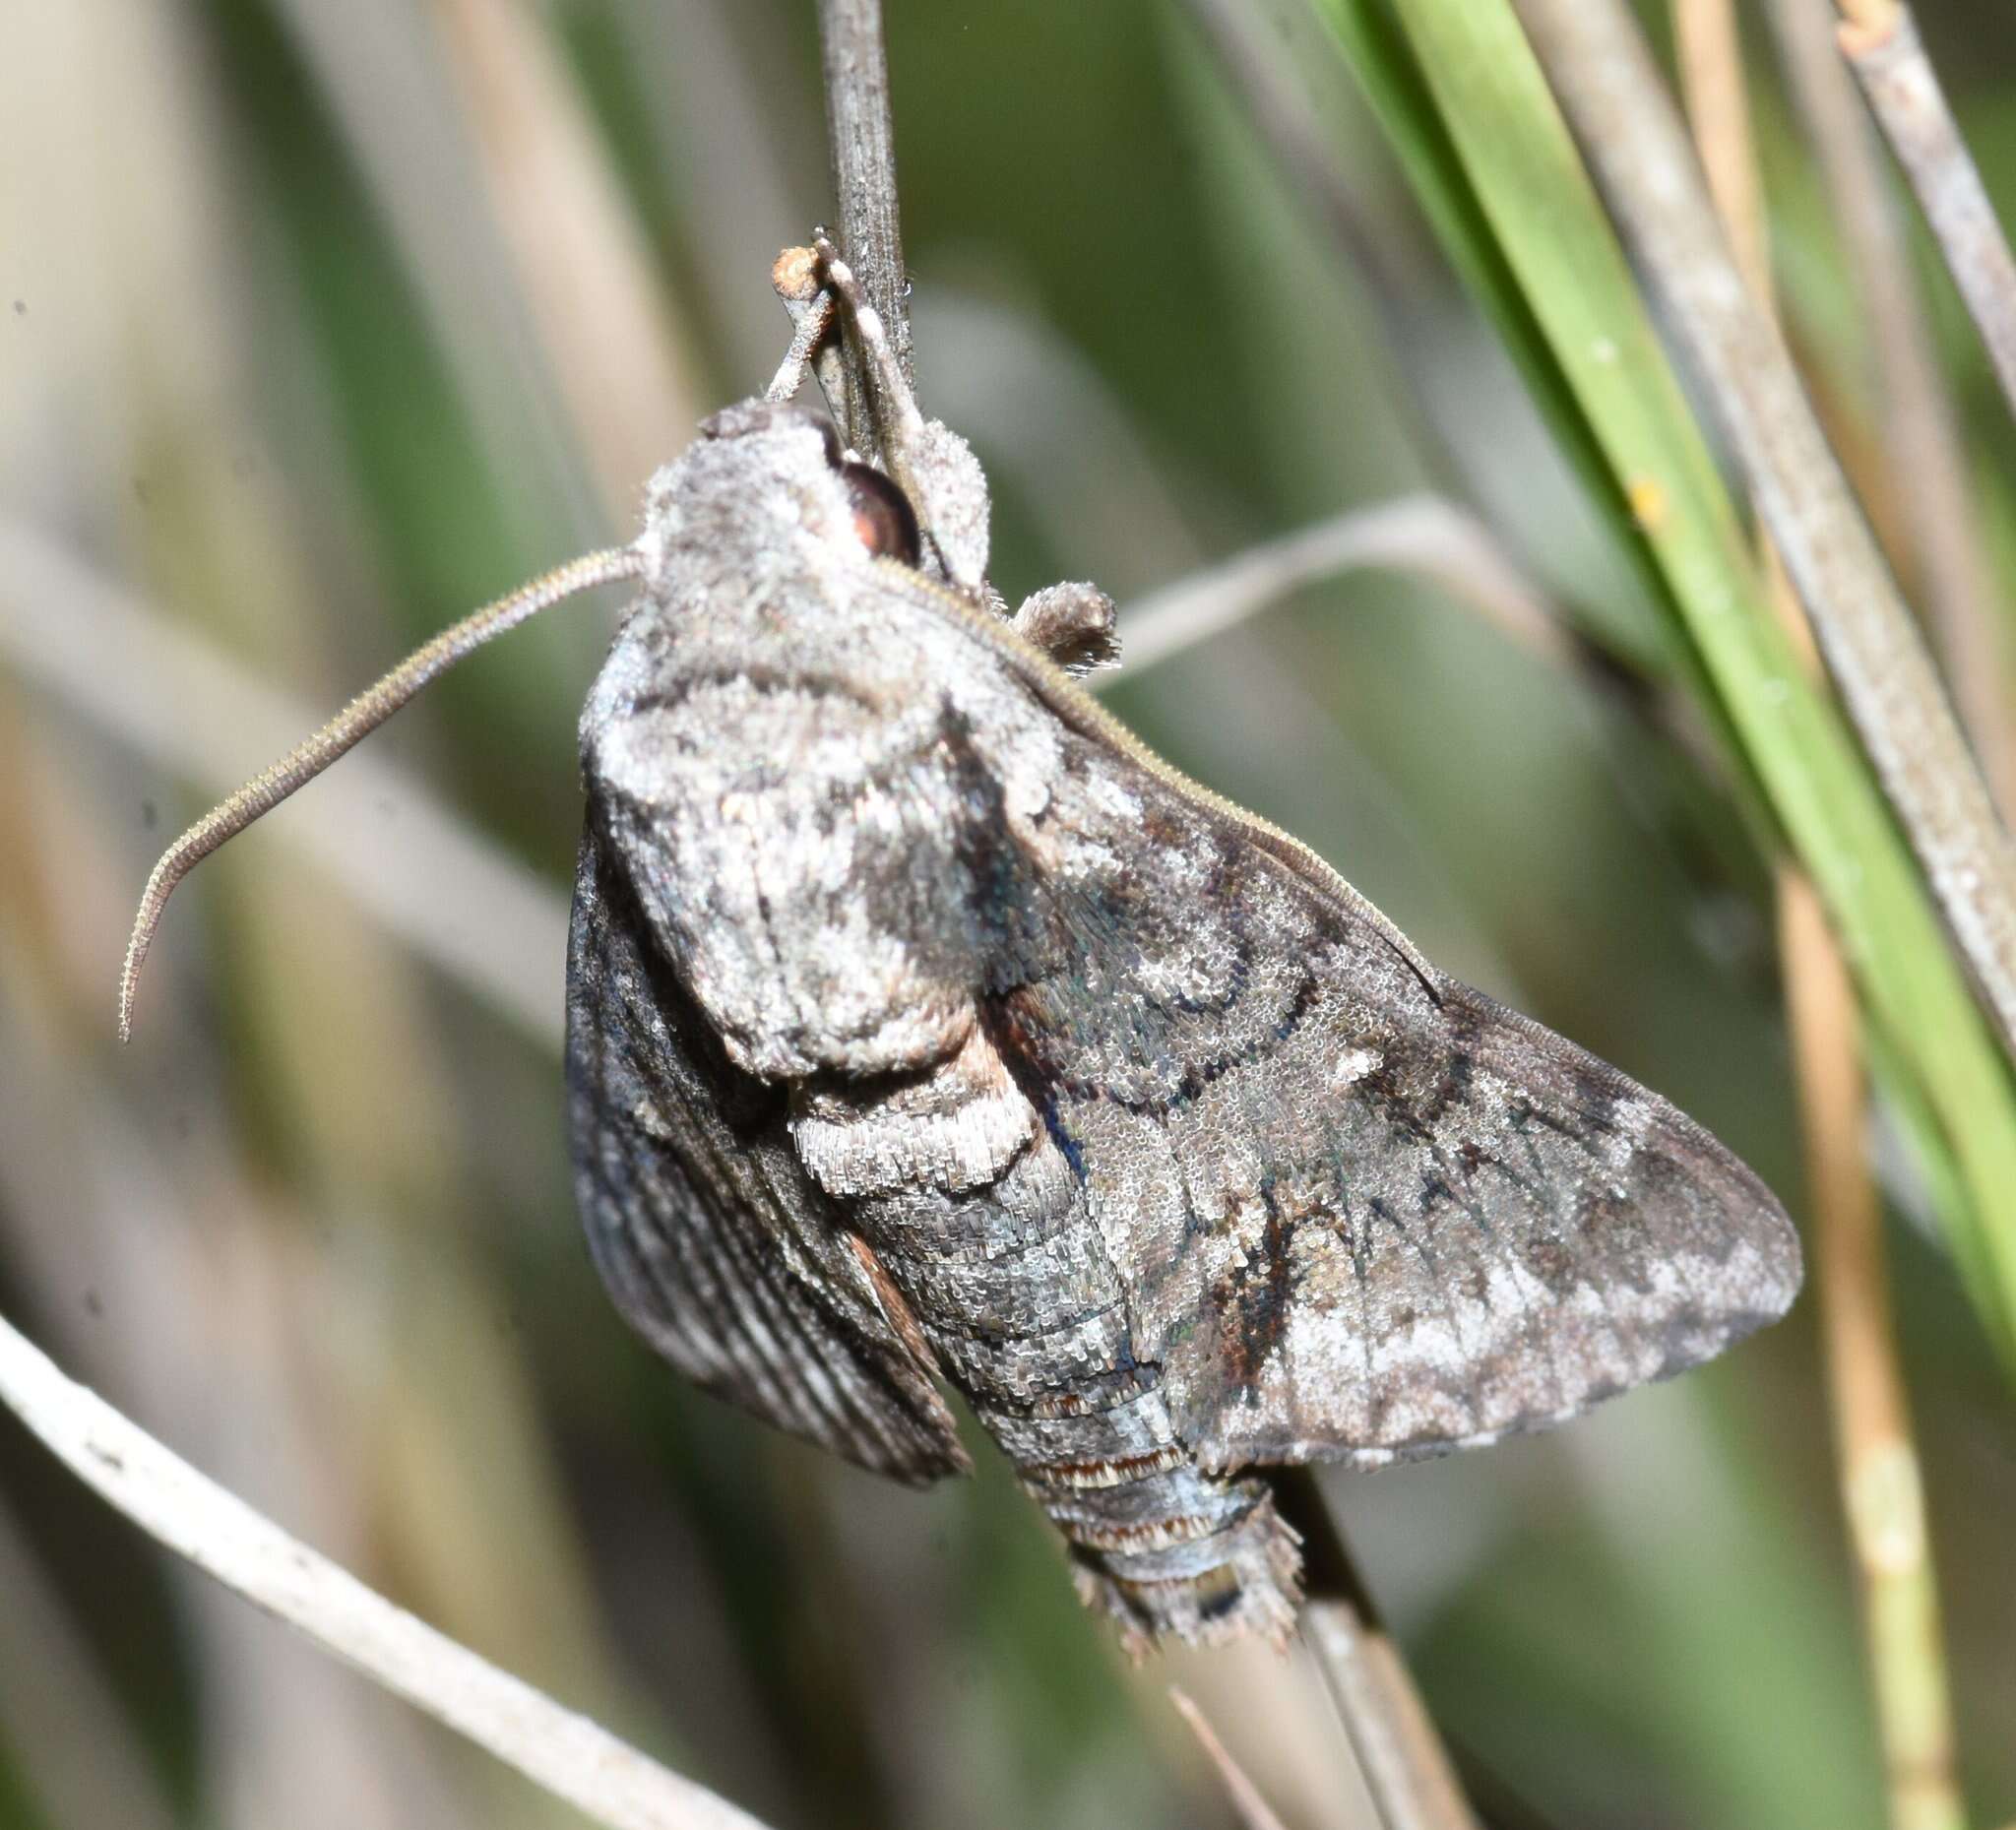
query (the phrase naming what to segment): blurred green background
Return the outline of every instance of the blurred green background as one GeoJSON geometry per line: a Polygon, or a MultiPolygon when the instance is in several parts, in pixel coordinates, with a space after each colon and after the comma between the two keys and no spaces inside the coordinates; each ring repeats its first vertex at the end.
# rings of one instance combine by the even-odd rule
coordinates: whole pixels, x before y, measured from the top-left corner
{"type": "MultiPolygon", "coordinates": [[[[779,1825],[1226,1825],[1231,1812],[1166,1698],[1180,1680],[1293,1827],[1353,1822],[1324,1707],[1302,1667],[1256,1648],[1129,1668],[1071,1593],[1059,1547],[982,1440],[977,1480],[920,1495],[887,1486],[690,1394],[615,1319],[581,1249],[568,1186],[557,1057],[564,906],[579,813],[573,726],[614,607],[584,600],[493,648],[191,883],[157,946],[132,1048],[111,1043],[113,979],[138,887],[164,839],[443,623],[550,563],[630,533],[643,479],[713,407],[760,389],[787,342],[769,261],[830,212],[812,7],[784,0],[403,0],[351,10],[312,0],[33,0],[11,9],[0,76],[0,1308],[122,1410],[395,1599],[779,1825]]],[[[1334,50],[1295,6],[1267,40],[1317,112],[1380,252],[1378,281],[1339,257],[1310,195],[1275,166],[1183,7],[1134,0],[977,7],[887,0],[920,393],[980,451],[996,489],[995,578],[1010,599],[1056,577],[1094,577],[1127,601],[1267,536],[1425,486],[1465,501],[1582,629],[1658,671],[1666,633],[1610,525],[1584,497],[1488,329],[1450,275],[1334,50]]],[[[1179,765],[1312,842],[1443,966],[1530,1011],[1667,1094],[1745,1154],[1800,1214],[1799,1155],[1763,856],[1706,743],[1403,571],[1321,584],[1110,696],[1179,765]]],[[[1882,1793],[1810,1303],[1725,1362],[1543,1439],[1326,1485],[1442,1726],[1512,1822],[1639,1826],[1874,1826],[1882,1793]]],[[[527,1825],[579,1820],[155,1549],[0,1418],[0,1827],[527,1825]]],[[[1967,1780],[1984,1824],[2016,1815],[2016,1413],[1896,1138],[1880,1127],[1904,1359],[1920,1428],[1967,1780]]],[[[1829,423],[1879,492],[1885,430],[1825,200],[1760,31],[1752,81],[1788,319],[1829,423]]],[[[2001,6],[1935,0],[1922,22],[1992,189],[2016,209],[2016,45],[2001,6]]],[[[1997,550],[2016,539],[2011,432],[1957,310],[1924,268],[1997,550]]]]}

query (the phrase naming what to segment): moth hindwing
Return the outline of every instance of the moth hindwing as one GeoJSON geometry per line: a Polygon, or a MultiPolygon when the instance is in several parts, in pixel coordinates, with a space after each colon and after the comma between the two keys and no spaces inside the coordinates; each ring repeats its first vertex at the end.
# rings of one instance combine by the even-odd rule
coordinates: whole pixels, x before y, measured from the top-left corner
{"type": "Polygon", "coordinates": [[[122,1031],[166,895],[196,861],[329,763],[477,642],[591,583],[640,581],[580,725],[587,800],[569,954],[567,1066],[578,1194],[594,1257],[623,1312],[669,1360],[710,1391],[869,1468],[919,1483],[968,1466],[939,1382],[957,1387],[1069,1543],[1081,1590],[1138,1649],[1159,1635],[1285,1634],[1298,1597],[1299,1553],[1258,1468],[1325,1458],[1365,1467],[1496,1440],[1697,1363],[1786,1309],[1800,1276],[1796,1234],[1764,1184],[1674,1107],[1558,1037],[1444,976],[1306,848],[1178,775],[1102,711],[1071,675],[1113,659],[1112,602],[1090,585],[1053,585],[1011,611],[988,582],[986,482],[963,440],[920,414],[846,267],[824,244],[779,263],[799,334],[767,396],[720,412],[651,484],[642,537],[550,574],[442,635],[175,843],[151,877],[120,984],[122,1031]],[[836,317],[852,329],[887,463],[869,465],[788,398],[811,363],[829,364],[836,317]]]}

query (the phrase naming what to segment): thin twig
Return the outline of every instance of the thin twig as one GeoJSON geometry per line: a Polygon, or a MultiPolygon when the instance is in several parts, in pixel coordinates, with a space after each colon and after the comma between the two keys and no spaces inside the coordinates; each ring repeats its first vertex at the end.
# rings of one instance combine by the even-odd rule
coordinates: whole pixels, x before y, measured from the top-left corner
{"type": "MultiPolygon", "coordinates": [[[[881,0],[818,0],[834,189],[840,213],[838,244],[886,327],[906,383],[914,383],[908,303],[908,281],[902,251],[889,82],[883,39],[881,0]]],[[[842,424],[850,444],[866,451],[873,444],[872,395],[860,364],[851,364],[842,424]]]]}
{"type": "Polygon", "coordinates": [[[2016,742],[1997,634],[2003,608],[1981,533],[1962,437],[1875,135],[1843,62],[1826,13],[1810,0],[1773,0],[1770,14],[1793,97],[1813,147],[1845,243],[1853,284],[1865,310],[1881,404],[1882,449],[1891,496],[1907,506],[1893,521],[1893,537],[1920,566],[1930,624],[1948,684],[2005,820],[2016,810],[2016,742]]]}
{"type": "Polygon", "coordinates": [[[161,1544],[540,1785],[614,1830],[763,1830],[757,1819],[657,1762],[396,1607],[193,1469],[86,1388],[73,1381],[4,1319],[0,1319],[0,1400],[74,1473],[161,1544]]]}
{"type": "Polygon", "coordinates": [[[1170,1701],[1186,1722],[1222,1780],[1236,1815],[1247,1830],[1287,1830],[1254,1782],[1228,1750],[1199,1706],[1179,1686],[1169,1686],[1170,1701]]]}
{"type": "Polygon", "coordinates": [[[1909,8],[1891,4],[1873,15],[1848,5],[1839,39],[1882,129],[1911,183],[1987,350],[2006,400],[2016,410],[2016,264],[1973,158],[1957,128],[1909,8]]]}
{"type": "MultiPolygon", "coordinates": [[[[1430,1725],[1392,1642],[1374,1626],[1353,1576],[1348,1589],[1313,1593],[1301,1615],[1302,1631],[1330,1686],[1332,1697],[1390,1830],[1475,1830],[1430,1725]]],[[[906,376],[910,377],[910,335],[898,220],[892,128],[878,0],[819,0],[834,170],[842,213],[841,248],[882,314],[906,376]]],[[[1328,1559],[1311,1554],[1312,1586],[1326,1571],[1347,1567],[1334,1532],[1327,1534],[1328,1559]]],[[[858,445],[865,408],[848,414],[849,437],[858,445]]],[[[1313,1554],[1312,1525],[1303,1534],[1313,1554]]]]}
{"type": "Polygon", "coordinates": [[[1306,1467],[1277,1471],[1271,1480],[1284,1515],[1302,1537],[1307,1595],[1298,1619],[1301,1640],[1317,1667],[1386,1830],[1479,1830],[1448,1756],[1398,1647],[1373,1607],[1315,1476],[1306,1467]]]}
{"type": "Polygon", "coordinates": [[[1346,1600],[1309,1600],[1300,1617],[1301,1638],[1317,1665],[1387,1830],[1478,1830],[1477,1822],[1396,1644],[1377,1619],[1346,1600]]]}
{"type": "Polygon", "coordinates": [[[1555,660],[1571,660],[1569,645],[1544,600],[1481,524],[1442,497],[1416,494],[1360,508],[1242,551],[1227,561],[1199,570],[1134,602],[1119,624],[1125,672],[1112,677],[1134,681],[1146,670],[1249,618],[1257,610],[1319,579],[1362,568],[1396,569],[1430,577],[1516,640],[1555,660]]]}
{"type": "MultiPolygon", "coordinates": [[[[1790,862],[1778,870],[1778,925],[1799,1099],[1837,1452],[1849,1528],[1862,1575],[1865,1624],[1895,1830],[1957,1830],[1965,1818],[1954,1776],[1954,1747],[1934,1582],[1922,1518],[1919,1470],[1891,1321],[1876,1190],[1869,1164],[1860,1028],[1852,980],[1810,879],[1790,862]]],[[[1715,200],[1753,293],[1765,312],[1772,309],[1766,223],[1751,146],[1732,0],[1673,0],[1687,101],[1715,200]]],[[[1818,658],[1782,567],[1766,539],[1763,557],[1775,606],[1813,666],[1818,658]]]]}
{"type": "Polygon", "coordinates": [[[1907,608],[1818,425],[1771,316],[1756,305],[1731,258],[1668,91],[1624,0],[1513,0],[1615,218],[1638,253],[1746,473],[1759,511],[1796,588],[1846,707],[1942,913],[1984,996],[2006,1053],[2016,1059],[2016,859],[1907,608]]]}

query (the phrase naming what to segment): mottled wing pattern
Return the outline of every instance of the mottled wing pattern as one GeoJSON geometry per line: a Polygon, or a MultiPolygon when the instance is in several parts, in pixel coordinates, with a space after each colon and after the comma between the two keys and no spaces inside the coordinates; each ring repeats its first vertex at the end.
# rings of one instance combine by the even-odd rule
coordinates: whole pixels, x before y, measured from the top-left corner
{"type": "Polygon", "coordinates": [[[1797,1239],[1770,1192],[1744,1166],[1669,1104],[1553,1034],[1433,971],[1382,917],[1296,847],[1195,796],[1081,719],[1036,846],[1060,964],[1000,995],[993,1018],[1078,1175],[1133,1303],[1134,1354],[1161,1364],[1178,1431],[1205,1467],[1327,1458],[1371,1465],[1476,1443],[1565,1418],[1623,1388],[1683,1370],[1783,1312],[1798,1283],[1797,1239]]]}
{"type": "Polygon", "coordinates": [[[708,1391],[867,1468],[919,1483],[970,1467],[907,1311],[836,1210],[800,1167],[786,1127],[786,1095],[733,1067],[660,957],[624,874],[597,833],[594,812],[580,852],[570,950],[567,1062],[578,1196],[595,1261],[621,1310],[660,1353],[708,1391]]]}

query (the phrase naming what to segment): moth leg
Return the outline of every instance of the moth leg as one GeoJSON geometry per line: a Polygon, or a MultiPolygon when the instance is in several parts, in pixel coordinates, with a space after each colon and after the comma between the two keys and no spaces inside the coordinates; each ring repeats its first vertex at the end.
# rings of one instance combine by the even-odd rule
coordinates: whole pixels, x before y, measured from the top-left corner
{"type": "Polygon", "coordinates": [[[831,334],[838,308],[836,296],[819,279],[817,254],[807,247],[785,248],[772,268],[772,284],[793,325],[793,338],[763,398],[773,406],[790,400],[800,388],[808,369],[815,372],[829,401],[837,400],[842,386],[839,348],[831,334]]]}
{"type": "Polygon", "coordinates": [[[1018,633],[1069,672],[1081,675],[1119,664],[1120,650],[1115,627],[1115,608],[1111,597],[1090,583],[1059,582],[1030,595],[1013,614],[1012,625],[1018,633]]]}
{"type": "Polygon", "coordinates": [[[764,400],[774,405],[788,401],[795,395],[822,345],[835,315],[835,308],[831,296],[822,292],[811,301],[793,308],[794,335],[778,371],[765,391],[764,400]]]}

